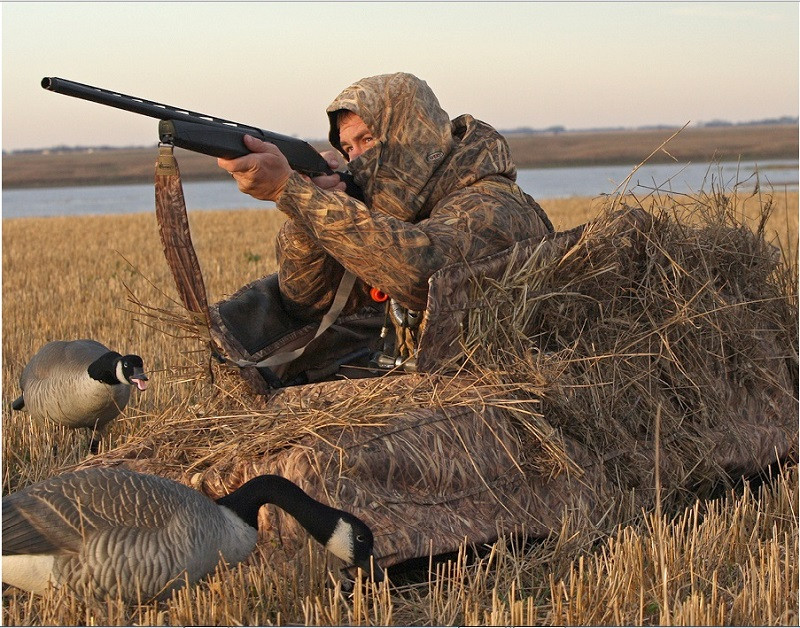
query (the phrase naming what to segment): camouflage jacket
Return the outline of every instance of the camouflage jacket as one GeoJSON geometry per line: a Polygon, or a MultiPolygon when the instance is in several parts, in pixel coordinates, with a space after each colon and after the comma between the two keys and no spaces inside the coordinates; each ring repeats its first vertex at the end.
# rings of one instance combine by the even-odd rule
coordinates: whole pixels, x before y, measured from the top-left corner
{"type": "Polygon", "coordinates": [[[505,139],[490,126],[466,114],[451,121],[426,83],[409,74],[402,73],[364,78],[342,92],[327,109],[331,122],[330,141],[340,151],[336,114],[345,108],[359,115],[374,136],[374,146],[349,163],[349,169],[364,192],[364,203],[341,192],[325,192],[294,172],[276,206],[290,217],[278,235],[277,250],[281,293],[309,315],[328,309],[345,267],[359,278],[345,312],[352,311],[367,303],[369,287],[378,288],[406,308],[421,311],[426,307],[429,279],[434,272],[451,263],[475,260],[511,246],[514,242],[552,232],[552,225],[539,205],[515,184],[516,170],[505,139]]]}

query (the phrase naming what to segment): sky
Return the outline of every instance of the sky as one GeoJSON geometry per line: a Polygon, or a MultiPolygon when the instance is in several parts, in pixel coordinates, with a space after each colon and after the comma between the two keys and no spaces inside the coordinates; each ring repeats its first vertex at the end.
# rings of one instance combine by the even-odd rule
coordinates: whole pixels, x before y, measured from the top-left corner
{"type": "Polygon", "coordinates": [[[740,122],[798,114],[799,2],[132,2],[2,2],[2,147],[5,151],[56,146],[151,145],[157,142],[157,121],[42,90],[39,83],[44,76],[61,77],[311,140],[327,137],[326,107],[340,91],[362,77],[399,71],[410,72],[427,81],[451,118],[466,112],[499,128],[564,126],[569,129],[695,124],[719,119],[740,122]]]}

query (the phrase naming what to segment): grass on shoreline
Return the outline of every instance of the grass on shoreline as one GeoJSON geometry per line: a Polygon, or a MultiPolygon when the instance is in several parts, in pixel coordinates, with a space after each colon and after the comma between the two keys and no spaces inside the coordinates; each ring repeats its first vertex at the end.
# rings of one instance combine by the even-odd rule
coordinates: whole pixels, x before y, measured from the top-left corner
{"type": "MultiPolygon", "coordinates": [[[[3,154],[2,183],[4,188],[45,187],[80,185],[103,185],[143,183],[152,181],[157,149],[153,148],[136,148],[41,154],[3,154]]],[[[652,129],[648,130],[573,131],[557,133],[521,134],[506,137],[518,168],[540,168],[564,166],[613,165],[634,165],[678,130],[652,129]]],[[[686,128],[670,141],[665,151],[659,151],[650,158],[649,163],[690,162],[701,163],[730,160],[798,159],[798,125],[761,125],[711,128],[686,128]]],[[[228,175],[218,168],[214,158],[176,148],[176,153],[184,180],[223,180],[228,175]]],[[[315,143],[317,150],[330,149],[325,143],[315,143]]]]}

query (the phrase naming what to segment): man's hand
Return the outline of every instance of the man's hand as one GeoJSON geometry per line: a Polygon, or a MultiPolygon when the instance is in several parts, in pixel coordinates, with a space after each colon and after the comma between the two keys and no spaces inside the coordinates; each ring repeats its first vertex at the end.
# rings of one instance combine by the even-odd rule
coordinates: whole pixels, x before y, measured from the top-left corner
{"type": "MultiPolygon", "coordinates": [[[[311,181],[320,188],[327,191],[345,191],[346,186],[337,173],[332,175],[322,175],[311,178],[311,181]]],[[[340,155],[338,151],[331,150],[320,153],[326,161],[328,165],[332,170],[336,170],[343,165],[340,159],[340,155]]]]}
{"type": "MultiPolygon", "coordinates": [[[[281,194],[292,171],[285,157],[274,145],[245,134],[244,143],[251,153],[235,159],[218,158],[218,165],[229,172],[237,182],[240,191],[260,200],[277,201],[281,194]]],[[[317,176],[311,179],[317,186],[326,191],[345,191],[346,185],[337,174],[317,176]]],[[[321,153],[332,170],[339,168],[342,164],[336,151],[326,151],[321,153]]]]}
{"type": "Polygon", "coordinates": [[[244,143],[251,153],[235,159],[226,159],[218,158],[218,165],[229,172],[237,182],[240,191],[261,200],[277,201],[284,189],[292,170],[285,157],[276,146],[245,134],[244,143]]]}

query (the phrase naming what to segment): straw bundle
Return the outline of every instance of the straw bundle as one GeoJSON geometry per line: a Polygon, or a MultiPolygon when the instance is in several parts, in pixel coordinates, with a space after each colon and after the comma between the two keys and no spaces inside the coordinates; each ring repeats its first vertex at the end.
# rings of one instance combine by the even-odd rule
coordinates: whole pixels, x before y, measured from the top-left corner
{"type": "Polygon", "coordinates": [[[640,504],[652,508],[657,488],[665,499],[688,489],[694,498],[701,487],[757,472],[779,459],[797,455],[797,325],[796,276],[781,264],[779,251],[766,242],[761,225],[755,234],[739,222],[727,196],[705,196],[684,207],[672,201],[648,214],[638,207],[606,212],[591,224],[535,247],[531,255],[519,250],[497,281],[473,281],[472,305],[466,323],[465,351],[479,367],[501,373],[505,383],[539,382],[543,416],[554,429],[602,458],[606,473],[620,492],[635,490],[640,504]],[[545,373],[555,374],[546,384],[540,380],[545,373]]]}

